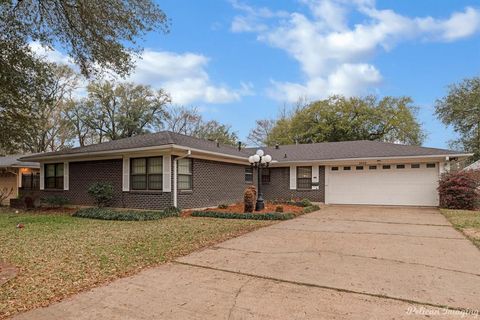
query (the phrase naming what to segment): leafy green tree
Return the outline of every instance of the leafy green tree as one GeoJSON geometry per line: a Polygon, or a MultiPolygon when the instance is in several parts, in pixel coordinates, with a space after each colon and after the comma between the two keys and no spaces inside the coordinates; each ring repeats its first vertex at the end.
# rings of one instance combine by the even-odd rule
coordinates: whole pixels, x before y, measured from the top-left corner
{"type": "Polygon", "coordinates": [[[375,140],[420,145],[425,137],[420,124],[416,118],[416,109],[412,104],[412,99],[408,97],[385,97],[381,99],[371,96],[362,98],[358,97],[347,98],[340,96],[333,96],[327,99],[317,101],[297,108],[290,114],[284,112],[276,121],[263,143],[267,145],[281,144],[327,142],[357,140],[375,140]]]}
{"type": "Polygon", "coordinates": [[[38,72],[26,98],[22,99],[24,105],[18,108],[0,108],[0,130],[3,134],[0,138],[0,144],[6,153],[21,152],[37,152],[56,151],[69,145],[71,139],[70,126],[63,116],[64,102],[70,96],[77,85],[78,75],[65,65],[41,64],[38,72]]]}
{"type": "Polygon", "coordinates": [[[87,76],[100,69],[109,69],[123,75],[132,69],[132,54],[138,54],[141,50],[137,43],[137,39],[142,37],[145,33],[157,29],[168,31],[168,21],[166,16],[159,6],[150,0],[104,0],[100,1],[84,0],[12,0],[10,1],[0,1],[0,48],[8,43],[8,50],[22,54],[18,58],[8,69],[2,69],[1,72],[8,73],[20,63],[31,58],[31,53],[27,44],[32,41],[36,41],[47,47],[58,47],[64,49],[80,67],[81,73],[87,76]]]}
{"type": "Polygon", "coordinates": [[[437,100],[435,107],[437,117],[446,125],[451,125],[460,136],[458,140],[452,141],[452,146],[470,152],[474,153],[473,161],[480,160],[480,77],[476,77],[463,80],[461,83],[450,85],[447,96],[437,100]]]}
{"type": "Polygon", "coordinates": [[[49,64],[39,59],[32,50],[30,43],[35,42],[47,47],[60,49],[68,54],[78,66],[83,75],[92,76],[108,68],[120,75],[125,75],[132,69],[134,57],[140,53],[141,49],[137,42],[148,32],[155,29],[168,31],[168,19],[162,10],[151,0],[104,0],[100,1],[86,0],[0,0],[0,153],[20,152],[25,144],[21,132],[32,120],[31,105],[38,103],[41,92],[48,85],[55,82],[55,72],[49,64]]]}
{"type": "Polygon", "coordinates": [[[109,140],[114,140],[152,131],[156,131],[162,124],[162,120],[164,117],[164,108],[170,101],[170,96],[162,90],[155,91],[149,86],[139,85],[135,85],[131,83],[121,83],[117,84],[107,81],[103,82],[94,82],[89,84],[88,89],[88,97],[83,105],[87,109],[81,113],[87,117],[83,120],[90,129],[96,132],[98,136],[98,142],[109,140]]]}

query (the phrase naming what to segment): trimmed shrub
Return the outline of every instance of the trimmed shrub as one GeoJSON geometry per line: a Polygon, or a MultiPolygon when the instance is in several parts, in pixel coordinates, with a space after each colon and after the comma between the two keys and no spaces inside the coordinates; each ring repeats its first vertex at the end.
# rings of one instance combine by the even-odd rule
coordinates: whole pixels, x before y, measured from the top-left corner
{"type": "Polygon", "coordinates": [[[218,208],[221,209],[227,209],[228,207],[228,205],[226,204],[222,204],[218,205],[218,208]]]}
{"type": "Polygon", "coordinates": [[[88,190],[88,194],[92,197],[93,197],[95,204],[100,208],[108,206],[111,204],[114,194],[113,185],[109,183],[100,182],[96,182],[90,186],[88,190]]]}
{"type": "Polygon", "coordinates": [[[470,171],[462,171],[444,174],[440,180],[438,189],[440,200],[440,205],[442,208],[457,209],[463,209],[472,210],[478,207],[479,193],[478,188],[480,185],[480,171],[476,170],[470,171]]]}
{"type": "Polygon", "coordinates": [[[304,213],[310,213],[321,209],[320,208],[318,205],[309,205],[311,206],[304,207],[303,212],[304,213]]]}
{"type": "Polygon", "coordinates": [[[241,213],[233,213],[210,211],[194,211],[190,216],[197,217],[209,217],[213,218],[234,219],[240,219],[263,220],[287,220],[291,219],[295,217],[295,215],[291,213],[269,213],[263,214],[241,213]]]}
{"type": "Polygon", "coordinates": [[[275,212],[282,213],[284,212],[284,207],[282,206],[276,206],[275,211],[275,212]]]}
{"type": "Polygon", "coordinates": [[[174,206],[172,206],[163,210],[163,213],[172,216],[178,216],[181,212],[182,210],[174,206]]]}
{"type": "Polygon", "coordinates": [[[69,198],[63,196],[57,195],[53,195],[55,196],[50,196],[42,198],[41,201],[51,207],[62,207],[70,203],[70,202],[69,198]]]}
{"type": "Polygon", "coordinates": [[[305,198],[306,199],[302,199],[300,202],[300,205],[303,207],[307,207],[312,206],[312,204],[310,200],[305,198]]]}
{"type": "Polygon", "coordinates": [[[74,217],[107,220],[130,221],[139,221],[156,220],[164,218],[178,216],[179,214],[177,208],[176,210],[168,209],[164,211],[125,211],[115,210],[107,208],[88,208],[84,209],[81,209],[73,214],[74,217]]]}
{"type": "Polygon", "coordinates": [[[246,188],[244,192],[244,211],[247,213],[251,213],[253,212],[255,208],[256,194],[256,190],[254,186],[250,186],[246,188]]]}

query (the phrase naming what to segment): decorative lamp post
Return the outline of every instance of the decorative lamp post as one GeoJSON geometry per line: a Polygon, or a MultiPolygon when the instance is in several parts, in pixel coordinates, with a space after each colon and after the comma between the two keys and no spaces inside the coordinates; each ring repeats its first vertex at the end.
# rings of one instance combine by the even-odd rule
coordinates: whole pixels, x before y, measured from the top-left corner
{"type": "Polygon", "coordinates": [[[256,202],[255,211],[259,211],[263,210],[265,206],[264,203],[263,194],[261,188],[261,184],[262,168],[267,168],[272,160],[272,157],[269,155],[265,155],[263,150],[260,149],[256,151],[256,154],[249,157],[249,161],[252,167],[257,168],[258,193],[257,201],[256,202]]]}

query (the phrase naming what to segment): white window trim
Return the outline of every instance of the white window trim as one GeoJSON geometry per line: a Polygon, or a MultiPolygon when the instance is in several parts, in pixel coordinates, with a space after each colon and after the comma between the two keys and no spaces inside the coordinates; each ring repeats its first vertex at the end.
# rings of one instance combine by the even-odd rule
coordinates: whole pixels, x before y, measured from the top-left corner
{"type": "Polygon", "coordinates": [[[130,191],[130,157],[124,157],[123,160],[123,164],[122,175],[123,173],[122,182],[122,191],[130,191]]]}
{"type": "Polygon", "coordinates": [[[63,163],[64,169],[63,167],[64,172],[63,181],[64,186],[63,190],[66,191],[70,190],[69,189],[69,163],[68,161],[63,163]]]}
{"type": "Polygon", "coordinates": [[[40,187],[39,185],[40,190],[44,190],[45,188],[45,183],[44,178],[45,172],[44,174],[45,163],[41,163],[40,166],[40,187]]]}
{"type": "Polygon", "coordinates": [[[318,184],[319,182],[319,167],[318,165],[314,165],[313,167],[312,165],[312,190],[319,190],[319,185],[315,186],[314,184],[318,184]]]}
{"type": "Polygon", "coordinates": [[[296,190],[297,188],[297,179],[296,174],[297,176],[296,170],[297,172],[297,166],[295,165],[291,165],[290,168],[290,190],[296,190]]]}
{"type": "Polygon", "coordinates": [[[163,176],[162,181],[163,185],[162,188],[162,192],[171,192],[171,155],[164,155],[163,158],[163,176]]]}

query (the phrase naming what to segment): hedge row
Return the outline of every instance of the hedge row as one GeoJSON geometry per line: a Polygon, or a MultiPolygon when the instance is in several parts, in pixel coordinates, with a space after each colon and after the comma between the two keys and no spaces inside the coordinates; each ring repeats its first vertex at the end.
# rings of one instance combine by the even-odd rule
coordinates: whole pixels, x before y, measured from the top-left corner
{"type": "Polygon", "coordinates": [[[195,211],[190,214],[194,217],[209,217],[213,218],[236,219],[240,219],[263,220],[286,220],[291,219],[295,217],[295,215],[291,213],[268,213],[264,214],[244,213],[233,213],[210,211],[195,211]]]}
{"type": "MultiPolygon", "coordinates": [[[[240,219],[263,220],[286,220],[293,219],[296,215],[292,213],[268,213],[264,214],[246,213],[234,213],[211,211],[195,211],[190,214],[194,217],[209,217],[213,218],[236,219],[240,219]]],[[[308,213],[316,211],[321,208],[317,205],[313,205],[303,208],[303,213],[308,213]]]]}
{"type": "Polygon", "coordinates": [[[80,209],[72,215],[75,217],[105,220],[133,221],[139,221],[156,220],[169,217],[179,216],[180,210],[176,208],[170,208],[163,211],[140,211],[116,210],[109,208],[88,208],[84,209],[80,209]]]}

